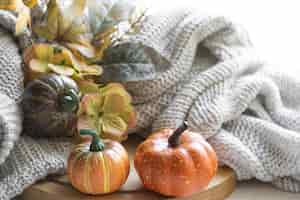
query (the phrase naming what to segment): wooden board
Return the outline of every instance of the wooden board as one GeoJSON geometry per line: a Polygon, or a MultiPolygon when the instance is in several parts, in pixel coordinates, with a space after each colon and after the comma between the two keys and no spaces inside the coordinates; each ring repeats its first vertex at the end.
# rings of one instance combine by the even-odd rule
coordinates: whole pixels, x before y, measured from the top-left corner
{"type": "MultiPolygon", "coordinates": [[[[81,194],[72,187],[69,182],[67,176],[60,176],[62,177],[53,176],[49,177],[45,180],[39,182],[29,188],[25,191],[21,197],[21,199],[26,200],[41,200],[39,199],[48,200],[84,200],[125,200],[129,199],[150,200],[159,200],[172,199],[170,198],[161,196],[152,192],[146,190],[142,186],[133,165],[133,158],[136,147],[141,141],[141,139],[135,136],[131,136],[124,145],[126,148],[128,150],[131,162],[131,168],[129,177],[127,181],[124,185],[119,191],[112,194],[106,195],[94,196],[81,194]]],[[[224,167],[219,169],[217,175],[206,189],[200,192],[189,197],[181,198],[176,198],[182,200],[223,200],[231,194],[234,190],[236,181],[234,172],[228,168],[224,167]]]]}

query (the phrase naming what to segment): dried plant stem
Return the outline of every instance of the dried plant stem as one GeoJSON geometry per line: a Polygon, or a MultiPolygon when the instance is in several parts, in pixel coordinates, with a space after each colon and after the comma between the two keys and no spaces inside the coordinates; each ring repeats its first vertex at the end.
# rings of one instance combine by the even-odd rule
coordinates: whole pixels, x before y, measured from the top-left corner
{"type": "Polygon", "coordinates": [[[110,46],[114,46],[118,43],[122,41],[126,35],[130,34],[132,30],[136,29],[138,25],[140,25],[146,16],[146,14],[149,9],[147,9],[149,8],[145,9],[142,13],[134,22],[130,23],[130,25],[129,29],[122,34],[122,35],[117,38],[115,38],[112,42],[110,46]]]}

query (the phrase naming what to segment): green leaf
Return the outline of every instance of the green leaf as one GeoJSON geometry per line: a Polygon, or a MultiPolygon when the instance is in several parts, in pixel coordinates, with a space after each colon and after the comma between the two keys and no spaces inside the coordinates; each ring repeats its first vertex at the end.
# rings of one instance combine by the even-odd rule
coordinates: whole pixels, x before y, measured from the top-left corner
{"type": "Polygon", "coordinates": [[[111,81],[116,82],[125,82],[132,81],[149,80],[153,79],[159,74],[164,72],[169,69],[170,65],[169,61],[159,54],[157,51],[150,47],[144,45],[140,43],[125,43],[109,48],[104,51],[104,55],[102,61],[98,64],[101,64],[103,68],[103,75],[98,78],[99,82],[107,82],[111,81]]]}

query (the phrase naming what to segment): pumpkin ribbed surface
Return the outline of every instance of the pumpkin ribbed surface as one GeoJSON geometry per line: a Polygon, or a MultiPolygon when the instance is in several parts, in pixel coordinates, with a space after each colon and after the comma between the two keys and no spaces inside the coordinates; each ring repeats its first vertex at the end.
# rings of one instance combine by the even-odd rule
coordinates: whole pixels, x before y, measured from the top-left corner
{"type": "Polygon", "coordinates": [[[76,132],[76,123],[77,119],[76,112],[78,108],[79,101],[79,90],[76,83],[71,79],[67,77],[58,75],[50,74],[34,80],[28,84],[25,89],[22,102],[22,106],[24,113],[24,132],[29,135],[36,137],[42,137],[71,136],[76,132]],[[65,101],[65,97],[71,98],[69,102],[65,101]]]}
{"type": "Polygon", "coordinates": [[[217,160],[215,152],[212,148],[199,134],[187,131],[184,132],[180,138],[178,146],[174,147],[170,147],[168,139],[172,135],[174,130],[170,129],[164,129],[152,135],[143,143],[138,147],[135,158],[135,167],[140,177],[143,184],[146,188],[167,196],[186,196],[198,191],[206,187],[210,181],[215,176],[217,169],[217,160]]]}

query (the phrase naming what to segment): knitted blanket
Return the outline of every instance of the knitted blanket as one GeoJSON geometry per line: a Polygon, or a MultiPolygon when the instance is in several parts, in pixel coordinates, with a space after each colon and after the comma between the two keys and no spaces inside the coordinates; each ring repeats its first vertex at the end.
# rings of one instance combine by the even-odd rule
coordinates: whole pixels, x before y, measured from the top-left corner
{"type": "MultiPolygon", "coordinates": [[[[174,12],[151,15],[143,25],[140,34],[131,39],[134,42],[141,42],[152,47],[169,61],[169,65],[160,66],[160,70],[144,75],[152,78],[143,81],[129,82],[124,82],[128,90],[132,94],[138,114],[137,132],[146,136],[150,129],[156,130],[165,127],[175,127],[187,119],[191,129],[203,135],[213,146],[217,153],[221,165],[227,165],[234,169],[239,180],[256,178],[262,181],[269,182],[282,189],[293,192],[300,192],[300,101],[300,81],[284,74],[275,72],[257,56],[247,34],[242,28],[223,17],[203,15],[194,12],[172,11],[174,12]]],[[[64,173],[70,142],[66,139],[42,139],[36,140],[23,135],[16,143],[8,158],[0,167],[0,199],[9,199],[19,194],[29,185],[51,173],[64,173]]],[[[7,64],[2,55],[0,61],[1,71],[7,64]]],[[[16,73],[7,73],[6,80],[14,77],[16,73]]],[[[5,89],[0,90],[4,95],[8,84],[0,86],[5,89]]],[[[20,69],[20,61],[11,67],[20,69]]],[[[12,52],[15,59],[20,59],[16,52],[12,52]]],[[[0,133],[5,136],[5,129],[2,128],[0,133]]],[[[1,110],[0,115],[5,116],[1,110]]],[[[8,95],[13,91],[8,90],[8,95]]],[[[0,106],[5,102],[1,101],[0,106]]]]}

